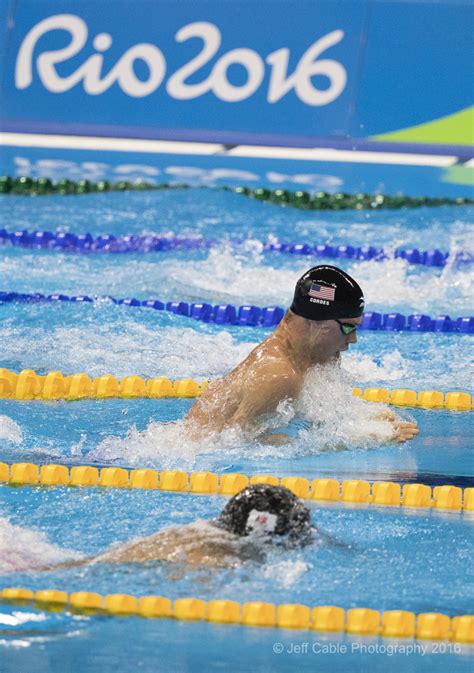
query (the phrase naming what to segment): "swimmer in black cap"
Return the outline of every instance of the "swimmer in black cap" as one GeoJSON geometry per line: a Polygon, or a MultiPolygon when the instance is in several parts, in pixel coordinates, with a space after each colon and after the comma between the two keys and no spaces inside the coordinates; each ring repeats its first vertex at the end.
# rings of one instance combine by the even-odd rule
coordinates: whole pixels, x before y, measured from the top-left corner
{"type": "Polygon", "coordinates": [[[280,542],[286,546],[296,547],[308,544],[312,539],[314,530],[311,524],[310,511],[291,491],[283,487],[264,484],[256,484],[245,489],[231,499],[220,515],[213,523],[217,527],[240,537],[248,535],[256,536],[264,541],[271,542],[280,542]]]}
{"type": "MultiPolygon", "coordinates": [[[[281,401],[296,399],[300,394],[306,373],[316,365],[339,361],[340,353],[357,342],[356,330],[362,321],[364,306],[363,292],[357,282],[341,269],[328,265],[320,265],[310,269],[297,282],[292,305],[274,332],[253,350],[248,357],[226,376],[210,383],[188,414],[186,418],[190,425],[189,430],[197,437],[237,425],[250,436],[259,436],[259,419],[275,412],[281,401]]],[[[400,421],[393,413],[386,411],[383,417],[393,424],[393,440],[402,442],[414,438],[418,433],[417,424],[400,421]]],[[[285,443],[289,438],[284,433],[270,436],[273,443],[285,443]]]]}
{"type": "Polygon", "coordinates": [[[301,547],[312,542],[316,533],[321,539],[332,540],[328,536],[316,530],[311,523],[310,510],[289,490],[283,487],[264,484],[255,484],[246,488],[230,499],[219,516],[215,520],[194,522],[190,524],[165,528],[152,535],[112,549],[96,557],[40,568],[44,570],[79,566],[101,562],[116,563],[141,563],[157,561],[177,562],[187,565],[199,565],[232,567],[246,560],[263,561],[269,545],[277,544],[286,548],[301,547]]]}

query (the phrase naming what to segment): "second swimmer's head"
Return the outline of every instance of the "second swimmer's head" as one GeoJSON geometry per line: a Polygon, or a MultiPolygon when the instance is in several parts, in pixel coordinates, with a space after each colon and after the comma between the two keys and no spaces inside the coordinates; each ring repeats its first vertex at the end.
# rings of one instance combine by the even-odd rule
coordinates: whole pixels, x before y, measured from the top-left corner
{"type": "Polygon", "coordinates": [[[277,541],[292,546],[298,546],[306,544],[312,540],[312,529],[310,511],[293,493],[284,487],[265,484],[255,484],[243,490],[232,498],[214,523],[219,527],[238,536],[254,535],[269,541],[277,541]]]}

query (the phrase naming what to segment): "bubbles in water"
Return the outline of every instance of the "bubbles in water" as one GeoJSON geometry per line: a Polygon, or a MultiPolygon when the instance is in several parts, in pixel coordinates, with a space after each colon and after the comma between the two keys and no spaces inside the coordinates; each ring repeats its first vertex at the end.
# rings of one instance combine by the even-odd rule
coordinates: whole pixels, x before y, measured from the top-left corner
{"type": "Polygon", "coordinates": [[[16,444],[20,444],[23,440],[23,436],[21,427],[12,419],[6,416],[2,415],[0,417],[0,440],[4,440],[16,444]]]}

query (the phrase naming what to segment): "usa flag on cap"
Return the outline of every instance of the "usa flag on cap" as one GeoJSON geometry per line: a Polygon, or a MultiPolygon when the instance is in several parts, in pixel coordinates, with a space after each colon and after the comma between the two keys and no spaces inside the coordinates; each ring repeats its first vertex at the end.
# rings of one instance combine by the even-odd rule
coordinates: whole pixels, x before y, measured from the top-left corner
{"type": "Polygon", "coordinates": [[[333,287],[321,285],[313,282],[308,293],[308,296],[320,299],[326,299],[324,300],[334,301],[335,297],[335,288],[333,287]]]}

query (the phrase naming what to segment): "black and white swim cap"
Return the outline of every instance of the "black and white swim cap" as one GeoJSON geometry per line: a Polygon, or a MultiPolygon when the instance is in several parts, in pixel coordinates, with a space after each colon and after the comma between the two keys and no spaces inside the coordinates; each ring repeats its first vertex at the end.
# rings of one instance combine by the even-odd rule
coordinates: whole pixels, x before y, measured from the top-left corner
{"type": "Polygon", "coordinates": [[[291,491],[283,487],[264,484],[255,484],[243,490],[232,498],[214,523],[218,526],[236,535],[241,536],[249,535],[253,533],[267,537],[286,536],[286,541],[291,545],[301,545],[310,541],[312,533],[310,511],[291,491]]]}
{"type": "Polygon", "coordinates": [[[290,308],[293,313],[310,320],[319,321],[346,318],[357,318],[361,316],[364,310],[364,299],[362,290],[356,281],[341,269],[328,265],[320,265],[310,269],[297,281],[293,302],[290,308]]]}

